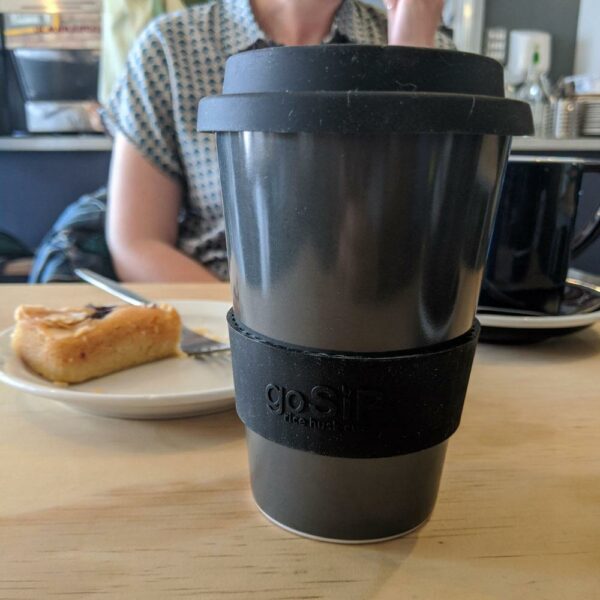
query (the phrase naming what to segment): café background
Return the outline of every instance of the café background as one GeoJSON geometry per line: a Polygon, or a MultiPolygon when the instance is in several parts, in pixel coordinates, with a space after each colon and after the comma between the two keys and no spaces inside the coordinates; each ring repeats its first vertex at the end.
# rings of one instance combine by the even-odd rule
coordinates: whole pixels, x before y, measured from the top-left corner
{"type": "MultiPolygon", "coordinates": [[[[27,252],[32,253],[63,209],[82,195],[93,191],[106,183],[110,158],[110,140],[101,134],[75,135],[26,135],[5,129],[0,136],[0,230],[19,241],[27,252]]],[[[480,36],[489,28],[502,27],[508,29],[540,29],[552,34],[552,62],[550,77],[554,81],[564,74],[593,73],[600,76],[600,37],[596,28],[600,20],[600,2],[596,0],[530,0],[523,2],[516,0],[481,0],[483,13],[480,36]]],[[[600,193],[600,174],[590,174],[585,177],[578,219],[579,224],[585,223],[595,211],[600,193]]],[[[600,275],[600,244],[597,243],[574,262],[574,267],[600,275]]],[[[466,5],[477,7],[479,0],[447,0],[454,2],[452,13],[462,15],[466,5]]],[[[11,11],[17,6],[27,3],[0,0],[0,13],[11,11]]],[[[597,143],[590,149],[577,154],[600,158],[600,138],[596,138],[597,143]]],[[[0,268],[0,281],[23,280],[23,274],[7,277],[0,268]]],[[[381,0],[367,0],[373,4],[381,5],[381,0]]],[[[539,147],[535,152],[547,153],[539,147]]]]}

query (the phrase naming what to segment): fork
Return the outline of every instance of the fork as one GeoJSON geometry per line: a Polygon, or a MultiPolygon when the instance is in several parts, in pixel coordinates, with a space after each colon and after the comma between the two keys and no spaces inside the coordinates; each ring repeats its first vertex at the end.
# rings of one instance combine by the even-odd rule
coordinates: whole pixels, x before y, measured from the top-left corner
{"type": "MultiPolygon", "coordinates": [[[[120,298],[126,302],[133,305],[142,306],[154,305],[155,303],[124,287],[115,281],[105,277],[88,269],[79,268],[74,271],[80,279],[105,291],[112,295],[120,298]]],[[[195,332],[188,328],[182,325],[180,347],[182,351],[191,356],[196,357],[200,357],[207,354],[228,351],[230,348],[229,344],[224,343],[214,340],[195,332]]]]}

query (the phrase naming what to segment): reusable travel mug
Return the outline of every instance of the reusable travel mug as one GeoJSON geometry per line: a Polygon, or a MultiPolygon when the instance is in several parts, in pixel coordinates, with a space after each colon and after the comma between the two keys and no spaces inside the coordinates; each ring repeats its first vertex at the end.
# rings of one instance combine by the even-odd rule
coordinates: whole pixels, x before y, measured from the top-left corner
{"type": "Polygon", "coordinates": [[[224,203],[233,303],[229,321],[238,414],[246,426],[252,489],[259,508],[276,523],[304,535],[345,542],[385,539],[408,532],[426,521],[435,503],[448,439],[458,426],[478,334],[474,314],[510,136],[532,133],[529,106],[503,97],[502,67],[491,59],[464,53],[402,47],[325,45],[316,47],[271,48],[239,54],[228,59],[222,95],[201,99],[198,130],[216,133],[224,203]]]}

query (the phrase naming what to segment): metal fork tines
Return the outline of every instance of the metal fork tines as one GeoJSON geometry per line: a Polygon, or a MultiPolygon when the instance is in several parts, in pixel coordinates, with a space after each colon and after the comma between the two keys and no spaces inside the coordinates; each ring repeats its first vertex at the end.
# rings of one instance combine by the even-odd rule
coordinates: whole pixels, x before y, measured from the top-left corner
{"type": "Polygon", "coordinates": [[[191,356],[198,356],[210,353],[229,351],[230,347],[228,344],[217,341],[195,332],[183,325],[182,329],[180,346],[182,351],[191,356]]]}

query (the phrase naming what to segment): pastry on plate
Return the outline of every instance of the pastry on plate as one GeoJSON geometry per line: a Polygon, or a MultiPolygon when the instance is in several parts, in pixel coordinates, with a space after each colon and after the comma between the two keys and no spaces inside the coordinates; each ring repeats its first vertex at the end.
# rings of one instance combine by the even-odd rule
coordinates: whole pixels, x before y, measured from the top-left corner
{"type": "Polygon", "coordinates": [[[41,306],[21,305],[15,312],[16,325],[12,337],[12,345],[15,352],[32,370],[51,381],[59,383],[78,383],[131,367],[178,354],[181,325],[179,314],[173,307],[166,305],[136,306],[88,306],[80,308],[51,309],[41,306]]]}

